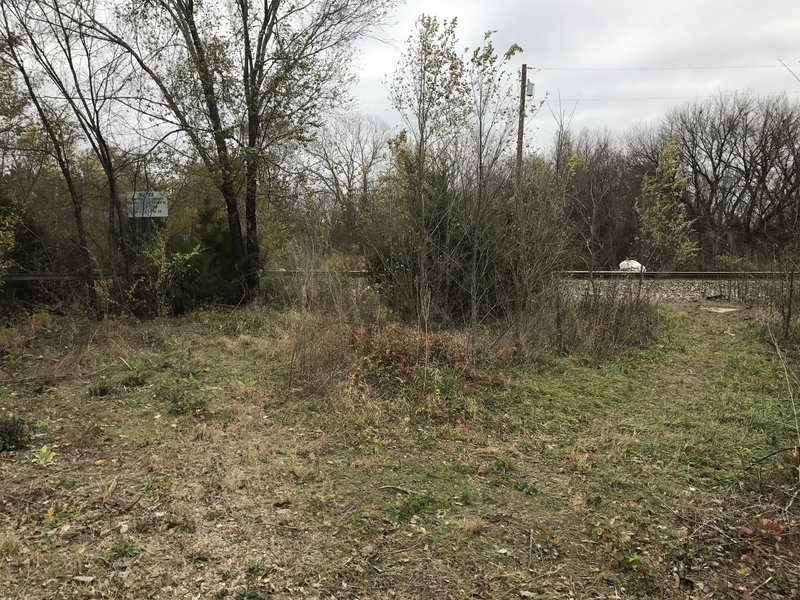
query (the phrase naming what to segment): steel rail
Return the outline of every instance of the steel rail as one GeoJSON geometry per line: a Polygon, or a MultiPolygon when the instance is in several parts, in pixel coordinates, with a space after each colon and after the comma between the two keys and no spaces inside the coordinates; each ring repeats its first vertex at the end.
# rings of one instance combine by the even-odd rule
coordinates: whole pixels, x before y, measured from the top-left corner
{"type": "MultiPolygon", "coordinates": [[[[783,279],[790,276],[792,272],[774,271],[648,271],[643,273],[624,271],[590,271],[569,270],[560,272],[564,277],[575,279],[613,279],[640,278],[650,280],[756,280],[768,280],[783,279]]],[[[4,282],[50,282],[83,281],[85,276],[75,273],[25,272],[11,272],[1,277],[4,282]]],[[[369,272],[365,270],[333,271],[321,270],[297,270],[272,269],[262,271],[265,276],[337,276],[355,278],[363,278],[368,276],[369,272]]],[[[113,274],[106,272],[91,272],[88,277],[93,280],[101,280],[113,278],[113,274]]]]}

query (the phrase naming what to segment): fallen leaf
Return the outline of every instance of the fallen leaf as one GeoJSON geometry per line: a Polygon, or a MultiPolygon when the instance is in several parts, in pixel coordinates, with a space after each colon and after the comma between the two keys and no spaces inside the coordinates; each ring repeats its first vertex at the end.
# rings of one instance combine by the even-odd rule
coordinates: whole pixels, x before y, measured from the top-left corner
{"type": "Polygon", "coordinates": [[[107,502],[113,495],[116,489],[119,480],[115,477],[108,486],[103,495],[103,503],[107,502]]]}
{"type": "Polygon", "coordinates": [[[82,583],[92,583],[95,579],[95,577],[91,576],[75,576],[72,580],[82,583]]]}

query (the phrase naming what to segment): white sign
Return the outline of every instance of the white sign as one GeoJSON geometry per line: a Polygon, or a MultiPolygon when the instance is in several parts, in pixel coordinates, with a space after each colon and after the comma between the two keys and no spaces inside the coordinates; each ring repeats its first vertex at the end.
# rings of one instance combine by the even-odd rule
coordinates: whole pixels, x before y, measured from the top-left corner
{"type": "Polygon", "coordinates": [[[168,216],[168,202],[163,192],[157,191],[139,191],[128,193],[128,216],[142,218],[164,218],[168,216]]]}

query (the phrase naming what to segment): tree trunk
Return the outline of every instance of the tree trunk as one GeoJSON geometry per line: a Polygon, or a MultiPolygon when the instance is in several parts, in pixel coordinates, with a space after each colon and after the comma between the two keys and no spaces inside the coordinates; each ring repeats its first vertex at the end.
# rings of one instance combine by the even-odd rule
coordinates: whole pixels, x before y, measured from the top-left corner
{"type": "Polygon", "coordinates": [[[86,287],[90,308],[95,315],[100,315],[100,309],[99,302],[94,285],[94,279],[92,271],[92,259],[89,250],[82,212],[82,204],[79,197],[74,194],[72,198],[73,204],[73,210],[78,238],[79,250],[82,264],[81,269],[81,277],[86,287]]]}
{"type": "Polygon", "coordinates": [[[245,212],[247,236],[246,245],[245,301],[252,301],[257,293],[260,285],[260,272],[261,264],[257,225],[257,165],[254,157],[248,157],[246,169],[245,212]]]}
{"type": "Polygon", "coordinates": [[[234,266],[237,280],[242,288],[242,293],[245,300],[249,299],[250,295],[250,290],[247,277],[248,267],[248,260],[242,230],[237,198],[232,185],[230,182],[224,182],[220,187],[226,205],[227,217],[232,248],[234,259],[234,266]]]}

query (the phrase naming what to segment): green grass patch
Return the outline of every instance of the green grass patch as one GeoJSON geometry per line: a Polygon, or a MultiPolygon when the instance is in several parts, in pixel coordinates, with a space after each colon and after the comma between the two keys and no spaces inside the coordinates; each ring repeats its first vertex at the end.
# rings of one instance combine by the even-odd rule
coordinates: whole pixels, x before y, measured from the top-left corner
{"type": "Polygon", "coordinates": [[[400,522],[406,522],[418,515],[431,514],[452,509],[454,507],[470,504],[473,495],[466,486],[460,486],[446,491],[431,492],[427,491],[416,493],[408,494],[390,504],[386,509],[392,518],[400,522]]]}
{"type": "Polygon", "coordinates": [[[113,561],[126,558],[134,558],[143,552],[142,548],[132,541],[127,540],[126,540],[112,544],[106,554],[107,559],[113,561]]]}

